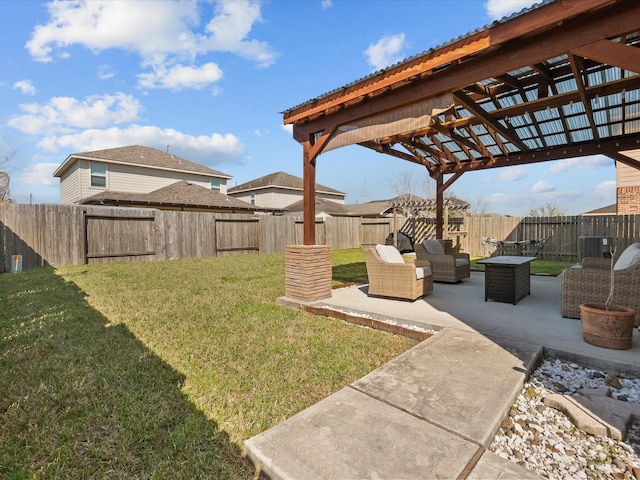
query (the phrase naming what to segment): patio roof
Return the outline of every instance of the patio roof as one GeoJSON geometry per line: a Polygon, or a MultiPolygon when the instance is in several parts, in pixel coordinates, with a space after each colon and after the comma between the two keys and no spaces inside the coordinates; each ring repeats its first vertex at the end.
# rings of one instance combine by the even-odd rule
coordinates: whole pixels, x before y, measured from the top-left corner
{"type": "Polygon", "coordinates": [[[640,162],[623,153],[640,147],[640,2],[629,0],[554,0],[538,5],[285,111],[284,123],[293,125],[294,138],[303,145],[303,166],[305,190],[305,244],[315,243],[313,201],[316,157],[322,152],[353,144],[424,166],[435,181],[440,234],[442,230],[444,191],[465,172],[514,165],[519,165],[601,154],[640,170],[640,162]]]}

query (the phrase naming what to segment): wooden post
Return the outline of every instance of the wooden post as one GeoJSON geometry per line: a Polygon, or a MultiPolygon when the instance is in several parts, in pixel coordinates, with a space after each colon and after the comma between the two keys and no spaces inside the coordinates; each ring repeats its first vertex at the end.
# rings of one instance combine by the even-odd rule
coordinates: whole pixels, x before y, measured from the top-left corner
{"type": "Polygon", "coordinates": [[[315,156],[312,160],[310,151],[311,147],[310,141],[303,144],[303,245],[315,245],[315,172],[315,156]]]}
{"type": "Polygon", "coordinates": [[[397,220],[396,207],[393,207],[393,244],[397,249],[398,244],[398,241],[396,233],[397,231],[397,220]]]}
{"type": "Polygon", "coordinates": [[[449,210],[448,205],[444,207],[443,216],[443,234],[442,239],[446,239],[448,238],[449,230],[449,210]]]}
{"type": "Polygon", "coordinates": [[[443,216],[444,206],[444,197],[443,174],[439,172],[434,176],[436,183],[436,238],[439,239],[445,238],[443,236],[443,226],[444,220],[443,216]]]}

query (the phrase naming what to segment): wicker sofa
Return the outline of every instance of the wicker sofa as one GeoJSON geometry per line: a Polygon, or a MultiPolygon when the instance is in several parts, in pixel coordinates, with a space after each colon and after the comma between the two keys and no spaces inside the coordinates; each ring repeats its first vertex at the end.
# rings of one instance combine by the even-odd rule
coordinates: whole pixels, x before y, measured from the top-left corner
{"type": "Polygon", "coordinates": [[[433,290],[433,277],[429,262],[423,261],[412,261],[404,262],[402,256],[395,247],[386,245],[376,245],[376,247],[365,248],[364,253],[369,284],[368,295],[405,299],[413,301],[425,295],[433,290]]]}
{"type": "Polygon", "coordinates": [[[426,240],[415,245],[415,250],[417,261],[429,261],[433,272],[433,277],[434,281],[441,282],[456,283],[462,280],[470,277],[470,261],[468,253],[446,253],[441,241],[437,240],[426,240]]]}
{"type": "MultiPolygon", "coordinates": [[[[611,260],[606,258],[594,258],[588,257],[583,259],[582,264],[564,270],[562,274],[561,301],[561,316],[572,318],[580,318],[580,310],[579,305],[583,303],[605,303],[609,293],[611,269],[611,260]]],[[[636,243],[627,248],[619,258],[613,269],[614,281],[614,304],[629,307],[636,310],[635,325],[640,326],[640,243],[636,243]],[[621,264],[624,259],[625,263],[621,264]]]]}

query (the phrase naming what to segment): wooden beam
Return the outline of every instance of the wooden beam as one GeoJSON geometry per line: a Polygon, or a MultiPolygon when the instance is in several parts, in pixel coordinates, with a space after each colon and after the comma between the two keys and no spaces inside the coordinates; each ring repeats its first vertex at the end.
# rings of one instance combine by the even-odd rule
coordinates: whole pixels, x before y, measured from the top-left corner
{"type": "Polygon", "coordinates": [[[600,154],[608,155],[608,152],[630,150],[640,148],[640,133],[635,135],[621,138],[602,139],[598,142],[591,141],[577,144],[527,152],[514,153],[507,156],[496,156],[492,159],[483,158],[468,162],[462,162],[458,164],[441,165],[436,168],[443,174],[452,174],[462,171],[473,171],[499,167],[521,165],[600,154]]]}
{"type": "Polygon", "coordinates": [[[451,176],[443,185],[443,190],[445,190],[449,188],[455,181],[461,177],[464,172],[457,172],[451,176]]]}
{"type": "Polygon", "coordinates": [[[425,166],[425,160],[418,156],[410,155],[410,154],[393,149],[390,145],[386,144],[385,145],[374,143],[376,142],[364,142],[357,144],[359,145],[373,150],[378,153],[382,153],[386,154],[414,163],[425,166]]]}
{"type": "MultiPolygon", "coordinates": [[[[501,115],[512,117],[522,115],[526,112],[530,113],[543,110],[547,108],[559,108],[572,102],[577,102],[582,100],[578,91],[572,91],[562,94],[554,94],[553,96],[531,101],[526,103],[500,109],[497,113],[501,115]]],[[[629,90],[640,88],[640,75],[614,81],[606,84],[585,88],[585,92],[588,98],[593,98],[619,92],[624,89],[629,90]]]]}
{"type": "Polygon", "coordinates": [[[572,49],[571,53],[606,64],[623,68],[632,72],[640,73],[640,48],[627,45],[623,43],[610,40],[600,40],[595,42],[572,49]]]}
{"type": "Polygon", "coordinates": [[[636,169],[640,171],[640,161],[626,155],[618,151],[606,151],[608,152],[603,152],[603,154],[614,160],[636,169]]]}
{"type": "Polygon", "coordinates": [[[467,138],[460,135],[455,131],[455,128],[447,127],[437,121],[433,123],[433,128],[442,134],[447,136],[457,143],[465,152],[466,155],[471,159],[475,158],[469,150],[474,150],[484,156],[491,157],[492,155],[478,139],[475,135],[471,137],[476,141],[473,142],[467,138]]]}
{"type": "Polygon", "coordinates": [[[486,124],[505,138],[518,147],[521,151],[528,151],[529,149],[519,138],[515,132],[502,126],[496,118],[491,114],[485,111],[484,109],[468,99],[464,95],[454,92],[454,96],[457,102],[474,115],[482,120],[482,123],[486,124]]]}
{"type": "Polygon", "coordinates": [[[568,56],[577,86],[579,95],[589,122],[594,140],[598,141],[599,135],[595,122],[590,98],[587,95],[586,90],[588,78],[584,69],[581,58],[577,57],[574,55],[569,54],[568,56]]]}

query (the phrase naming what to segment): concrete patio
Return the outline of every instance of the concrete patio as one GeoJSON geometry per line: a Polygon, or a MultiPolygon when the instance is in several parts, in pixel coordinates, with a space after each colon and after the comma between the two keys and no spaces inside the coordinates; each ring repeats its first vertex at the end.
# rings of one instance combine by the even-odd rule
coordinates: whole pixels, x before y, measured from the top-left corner
{"type": "MultiPolygon", "coordinates": [[[[531,293],[515,305],[484,300],[484,273],[472,271],[471,278],[455,285],[435,283],[433,292],[414,302],[368,297],[366,284],[333,290],[332,299],[314,302],[314,305],[439,332],[400,356],[313,406],[245,442],[245,451],[257,467],[273,479],[389,479],[404,478],[507,479],[540,478],[539,476],[493,454],[487,448],[530,372],[544,355],[556,356],[612,373],[640,376],[640,341],[635,330],[632,349],[621,351],[601,348],[584,343],[579,320],[562,318],[560,314],[560,277],[531,276],[531,293]]],[[[283,297],[278,303],[294,306],[298,303],[283,297]]]]}
{"type": "Polygon", "coordinates": [[[614,350],[597,347],[583,342],[580,319],[563,318],[560,313],[561,277],[531,275],[531,294],[514,305],[495,301],[484,301],[484,272],[472,272],[471,277],[457,284],[435,283],[433,292],[414,302],[368,297],[366,285],[335,289],[330,300],[315,302],[332,308],[367,314],[379,319],[388,319],[399,323],[437,330],[447,327],[476,332],[496,338],[503,338],[542,346],[547,354],[557,354],[568,360],[572,359],[586,365],[640,376],[640,333],[635,329],[632,349],[626,350],[614,350]]]}

